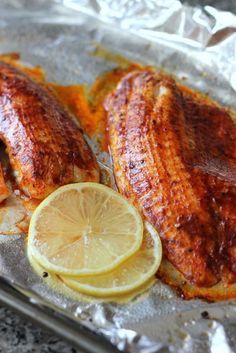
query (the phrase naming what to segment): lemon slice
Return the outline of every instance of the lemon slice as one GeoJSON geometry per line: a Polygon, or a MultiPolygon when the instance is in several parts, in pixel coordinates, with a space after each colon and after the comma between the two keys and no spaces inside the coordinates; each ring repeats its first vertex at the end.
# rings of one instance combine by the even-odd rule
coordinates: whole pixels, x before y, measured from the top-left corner
{"type": "Polygon", "coordinates": [[[157,271],[160,265],[162,257],[162,247],[160,239],[157,232],[150,224],[146,222],[142,245],[139,251],[111,272],[100,275],[92,276],[80,277],[73,278],[60,276],[65,284],[73,289],[85,294],[97,297],[116,296],[130,292],[141,286],[149,280],[157,271]]]}
{"type": "Polygon", "coordinates": [[[89,296],[78,291],[66,285],[62,278],[55,274],[56,273],[47,272],[47,270],[40,265],[37,261],[32,255],[28,249],[27,253],[29,262],[31,266],[41,279],[45,281],[46,285],[54,291],[66,297],[85,302],[91,303],[108,302],[124,303],[129,302],[134,299],[139,297],[145,293],[155,284],[156,280],[154,276],[150,279],[143,285],[137,289],[121,296],[112,296],[100,297],[89,296]],[[45,272],[47,273],[47,276],[44,276],[45,272]]]}
{"type": "Polygon", "coordinates": [[[31,253],[40,264],[49,271],[67,275],[83,275],[103,273],[113,269],[137,251],[141,245],[143,233],[143,221],[137,210],[128,201],[115,191],[103,185],[96,183],[80,183],[76,184],[69,184],[58,189],[45,199],[37,208],[33,214],[30,222],[28,244],[31,253]]]}

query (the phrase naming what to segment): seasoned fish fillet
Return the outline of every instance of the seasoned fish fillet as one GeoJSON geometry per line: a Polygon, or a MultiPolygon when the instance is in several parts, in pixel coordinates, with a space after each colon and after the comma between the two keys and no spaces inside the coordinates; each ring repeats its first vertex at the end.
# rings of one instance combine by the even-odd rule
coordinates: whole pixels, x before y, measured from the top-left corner
{"type": "Polygon", "coordinates": [[[61,185],[73,182],[90,181],[98,181],[99,177],[98,165],[92,152],[85,140],[81,130],[73,119],[58,101],[50,90],[42,85],[33,80],[17,69],[3,62],[0,62],[0,138],[6,146],[10,161],[10,163],[19,186],[30,198],[41,199],[45,198],[48,194],[61,185]]]}
{"type": "Polygon", "coordinates": [[[220,281],[227,283],[236,283],[236,127],[228,112],[213,102],[177,85],[171,77],[166,74],[149,70],[132,72],[122,79],[115,92],[106,98],[105,107],[108,112],[110,144],[115,176],[119,191],[134,203],[140,210],[148,221],[154,225],[161,235],[165,257],[181,275],[183,280],[199,287],[212,287],[220,281]]]}

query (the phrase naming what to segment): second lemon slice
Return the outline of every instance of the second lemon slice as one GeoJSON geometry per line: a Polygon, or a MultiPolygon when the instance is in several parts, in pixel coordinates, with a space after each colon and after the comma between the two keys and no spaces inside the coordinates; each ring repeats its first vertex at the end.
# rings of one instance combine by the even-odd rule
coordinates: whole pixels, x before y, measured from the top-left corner
{"type": "Polygon", "coordinates": [[[97,297],[118,296],[131,292],[145,284],[157,271],[160,265],[162,257],[162,248],[161,241],[157,232],[149,223],[145,222],[145,227],[143,241],[140,250],[112,271],[111,272],[95,276],[77,277],[74,278],[61,276],[64,283],[69,287],[79,292],[97,297]]]}
{"type": "Polygon", "coordinates": [[[98,274],[107,272],[113,269],[137,251],[141,245],[143,233],[143,224],[142,219],[137,210],[125,199],[115,191],[103,185],[95,183],[79,183],[64,186],[55,191],[41,203],[35,211],[30,222],[28,245],[33,256],[49,271],[67,275],[79,275],[98,274]]]}

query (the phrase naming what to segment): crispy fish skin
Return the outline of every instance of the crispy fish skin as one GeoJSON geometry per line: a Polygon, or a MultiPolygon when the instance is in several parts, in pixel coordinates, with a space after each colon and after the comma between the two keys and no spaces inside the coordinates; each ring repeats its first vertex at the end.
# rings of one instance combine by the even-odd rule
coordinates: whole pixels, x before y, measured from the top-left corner
{"type": "MultiPolygon", "coordinates": [[[[204,125],[196,135],[195,121],[191,116],[193,107],[186,103],[180,90],[171,77],[163,73],[148,70],[132,72],[122,79],[114,93],[108,96],[105,103],[105,107],[108,113],[110,144],[116,181],[119,191],[134,203],[140,210],[146,219],[155,226],[161,236],[164,248],[165,257],[183,274],[185,279],[198,286],[210,287],[222,280],[229,282],[235,282],[235,229],[230,224],[234,217],[232,208],[229,203],[233,201],[235,206],[235,187],[231,177],[224,181],[224,174],[213,174],[206,168],[202,168],[204,163],[197,164],[198,154],[204,156],[203,150],[198,150],[198,139],[201,139],[201,147],[205,152],[205,156],[209,153],[205,138],[204,125]],[[228,226],[222,232],[222,226],[229,217],[228,226]],[[222,251],[222,246],[228,246],[227,253],[222,251]],[[227,197],[221,195],[230,191],[227,197]],[[216,197],[218,203],[216,208],[216,197]]],[[[200,100],[201,113],[205,114],[208,108],[208,116],[213,109],[219,116],[223,115],[221,129],[234,126],[232,121],[225,111],[200,100]],[[223,124],[226,118],[227,124],[223,124]]],[[[225,173],[232,176],[235,171],[235,158],[227,156],[229,148],[224,144],[224,161],[232,173],[225,173]]],[[[232,135],[230,143],[236,145],[232,135]]],[[[213,144],[210,153],[217,147],[213,144]]],[[[193,118],[198,119],[196,111],[193,118]]]]}
{"type": "Polygon", "coordinates": [[[49,89],[32,79],[22,72],[10,65],[0,61],[0,138],[6,146],[12,168],[17,181],[21,189],[29,196],[36,199],[43,199],[56,188],[60,186],[71,182],[90,181],[99,181],[99,176],[98,165],[92,152],[85,140],[81,130],[70,115],[58,101],[49,89]]]}

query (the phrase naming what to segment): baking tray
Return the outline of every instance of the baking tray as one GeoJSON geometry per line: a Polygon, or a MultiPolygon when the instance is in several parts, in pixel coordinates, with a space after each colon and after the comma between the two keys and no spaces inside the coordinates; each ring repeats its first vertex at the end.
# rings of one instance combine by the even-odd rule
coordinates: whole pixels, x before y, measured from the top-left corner
{"type": "Polygon", "coordinates": [[[0,301],[1,305],[8,307],[34,323],[52,332],[61,337],[77,348],[83,353],[118,353],[120,351],[104,338],[86,329],[77,322],[68,318],[61,313],[43,305],[36,305],[25,295],[15,288],[3,278],[0,278],[0,301]]]}
{"type": "MultiPolygon", "coordinates": [[[[1,52],[21,51],[21,59],[25,64],[39,65],[45,70],[48,80],[62,84],[92,83],[97,75],[118,65],[113,62],[93,55],[97,43],[102,44],[109,52],[116,52],[133,61],[164,68],[185,81],[187,85],[209,94],[223,104],[236,108],[235,98],[236,82],[236,51],[235,47],[236,23],[235,17],[229,13],[223,14],[212,8],[196,9],[184,6],[176,0],[158,1],[132,1],[133,7],[128,7],[129,1],[122,2],[121,19],[116,11],[120,1],[87,0],[79,1],[72,0],[55,2],[44,0],[0,0],[0,44],[1,52]],[[112,7],[112,11],[108,11],[107,4],[112,7]],[[61,6],[63,2],[69,7],[61,6]]],[[[0,265],[2,277],[0,295],[0,301],[66,339],[85,352],[116,352],[115,346],[122,351],[143,353],[158,352],[231,353],[236,351],[236,337],[235,332],[236,312],[235,301],[210,304],[198,300],[184,301],[176,296],[170,288],[159,282],[150,291],[143,301],[117,306],[113,303],[101,303],[89,306],[78,303],[79,314],[75,317],[76,303],[65,301],[56,293],[51,293],[45,284],[31,271],[25,255],[24,238],[19,235],[8,240],[0,238],[0,265]]]]}

